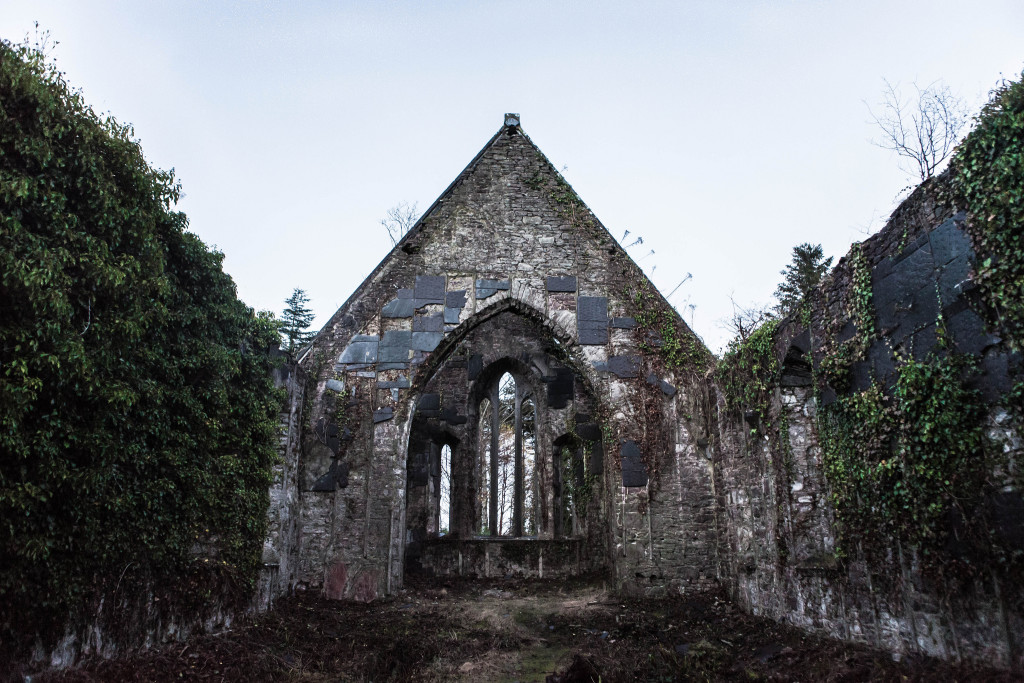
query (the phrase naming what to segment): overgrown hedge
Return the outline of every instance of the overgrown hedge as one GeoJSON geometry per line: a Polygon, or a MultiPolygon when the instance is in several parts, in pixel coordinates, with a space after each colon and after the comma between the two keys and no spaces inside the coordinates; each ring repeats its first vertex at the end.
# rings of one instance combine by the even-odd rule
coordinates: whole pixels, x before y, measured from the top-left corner
{"type": "Polygon", "coordinates": [[[274,323],[238,301],[233,281],[222,271],[222,256],[188,232],[186,216],[172,209],[180,193],[171,173],[151,169],[129,127],[95,113],[38,51],[0,42],[0,558],[0,640],[6,653],[28,646],[38,632],[47,640],[96,615],[101,595],[110,609],[168,591],[201,603],[212,595],[244,597],[256,580],[262,543],[280,397],[273,388],[270,348],[278,343],[274,323]]]}

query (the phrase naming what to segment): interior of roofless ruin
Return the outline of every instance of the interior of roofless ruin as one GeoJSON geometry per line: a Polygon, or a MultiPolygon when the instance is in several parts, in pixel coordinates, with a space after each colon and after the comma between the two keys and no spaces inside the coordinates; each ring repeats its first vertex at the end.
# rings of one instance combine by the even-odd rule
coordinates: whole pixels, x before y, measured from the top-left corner
{"type": "Polygon", "coordinates": [[[398,593],[410,576],[437,586],[454,577],[560,579],[595,573],[620,595],[679,596],[721,589],[743,610],[895,652],[921,652],[951,659],[982,656],[1011,667],[1021,662],[1024,609],[1017,591],[1024,525],[1019,488],[1021,357],[999,289],[976,273],[1017,263],[979,259],[995,238],[979,234],[965,199],[954,199],[951,172],[921,185],[893,214],[885,228],[849,252],[794,313],[764,325],[716,359],[527,136],[517,115],[507,115],[498,131],[332,317],[281,382],[289,394],[281,463],[273,486],[262,591],[269,597],[302,588],[336,599],[368,601],[398,593]]]}

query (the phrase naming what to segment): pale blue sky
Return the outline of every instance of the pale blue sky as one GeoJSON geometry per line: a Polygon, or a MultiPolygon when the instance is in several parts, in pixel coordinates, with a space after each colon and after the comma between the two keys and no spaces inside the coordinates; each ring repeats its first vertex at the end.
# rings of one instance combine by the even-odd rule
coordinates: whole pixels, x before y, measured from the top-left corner
{"type": "Polygon", "coordinates": [[[389,207],[404,199],[425,209],[498,128],[506,111],[521,112],[524,128],[618,239],[627,229],[645,240],[629,250],[666,294],[692,272],[671,300],[716,352],[727,339],[719,321],[728,316],[730,295],[742,304],[768,303],[795,243],[815,242],[837,258],[882,225],[909,179],[891,154],[868,143],[875,135],[865,103],[878,102],[884,81],[926,84],[941,77],[976,109],[1000,77],[1017,78],[1024,67],[1024,1],[925,2],[457,2],[301,3],[0,0],[0,36],[19,41],[37,20],[61,44],[53,51],[60,67],[94,107],[132,124],[152,165],[176,169],[186,195],[180,205],[200,238],[222,250],[243,300],[257,308],[278,311],[295,286],[307,289],[321,325],[388,251],[391,244],[378,223],[389,207]]]}

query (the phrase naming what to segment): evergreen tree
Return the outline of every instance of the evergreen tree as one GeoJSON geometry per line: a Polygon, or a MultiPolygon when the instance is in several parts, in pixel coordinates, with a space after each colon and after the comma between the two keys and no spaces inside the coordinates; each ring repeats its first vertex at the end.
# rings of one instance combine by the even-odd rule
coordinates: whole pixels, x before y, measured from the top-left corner
{"type": "Polygon", "coordinates": [[[296,288],[290,297],[285,300],[286,306],[283,312],[280,327],[280,332],[285,344],[284,350],[291,354],[312,339],[315,334],[307,331],[311,324],[315,314],[305,305],[310,301],[304,290],[296,288]]]}
{"type": "Polygon", "coordinates": [[[824,259],[821,245],[813,245],[809,243],[804,243],[793,248],[793,259],[786,269],[780,272],[785,278],[777,288],[775,293],[778,303],[774,308],[780,315],[785,315],[794,310],[817,285],[831,266],[833,258],[824,259]]]}

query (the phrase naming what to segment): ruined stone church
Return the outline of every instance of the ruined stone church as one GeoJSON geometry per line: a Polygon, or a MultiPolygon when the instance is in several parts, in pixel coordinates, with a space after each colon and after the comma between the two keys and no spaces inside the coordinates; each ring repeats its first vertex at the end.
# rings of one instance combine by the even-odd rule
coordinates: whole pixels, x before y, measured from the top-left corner
{"type": "Polygon", "coordinates": [[[329,321],[283,379],[289,399],[276,482],[272,489],[264,591],[270,597],[303,587],[340,599],[370,600],[398,592],[407,576],[560,577],[604,571],[618,590],[651,595],[692,592],[722,585],[744,609],[838,636],[900,651],[1012,661],[1020,655],[1024,613],[1011,587],[979,583],[964,608],[953,605],[906,564],[904,592],[899,600],[876,590],[864,563],[836,566],[828,485],[822,472],[810,368],[821,357],[824,314],[848,338],[861,323],[849,302],[856,273],[866,273],[885,341],[852,365],[855,388],[890,381],[895,358],[924,354],[939,334],[982,360],[985,386],[998,394],[1021,360],[989,335],[953,284],[966,277],[974,254],[961,226],[965,217],[924,191],[894,215],[889,225],[837,266],[826,286],[828,310],[786,324],[773,341],[780,366],[769,409],[782,428],[776,441],[755,430],[756,416],[730,413],[712,375],[715,359],[526,134],[516,114],[507,114],[499,130],[329,321]]]}
{"type": "Polygon", "coordinates": [[[330,597],[368,599],[395,591],[411,571],[434,574],[560,576],[608,568],[623,584],[694,589],[708,585],[715,575],[712,486],[700,426],[691,423],[694,377],[703,374],[712,357],[521,128],[517,115],[507,114],[501,128],[325,326],[299,363],[305,382],[295,393],[288,457],[289,496],[282,505],[275,547],[289,581],[321,586],[330,597]],[[681,361],[671,368],[658,354],[668,343],[681,361]]]}

